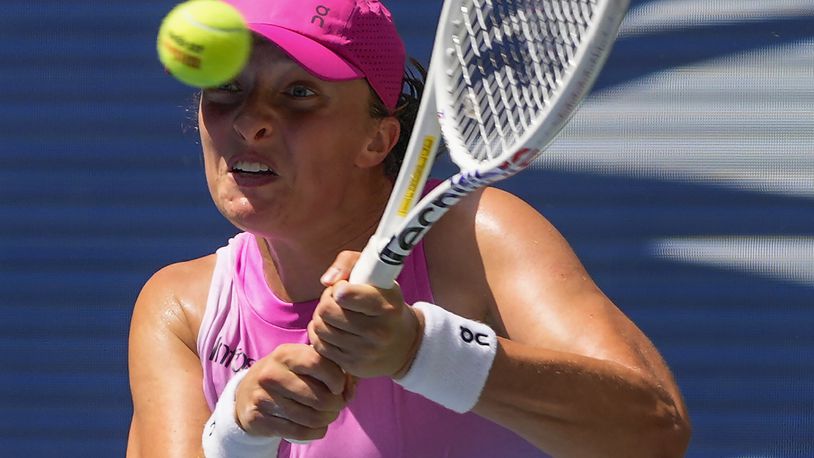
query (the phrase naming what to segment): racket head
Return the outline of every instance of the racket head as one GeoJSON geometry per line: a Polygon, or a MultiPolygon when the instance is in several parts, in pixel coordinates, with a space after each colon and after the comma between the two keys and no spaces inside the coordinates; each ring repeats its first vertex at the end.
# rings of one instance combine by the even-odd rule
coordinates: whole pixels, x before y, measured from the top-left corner
{"type": "Polygon", "coordinates": [[[391,287],[402,266],[403,260],[436,220],[468,193],[509,176],[527,167],[553,139],[574,113],[581,99],[591,87],[608,54],[630,0],[446,0],[440,16],[427,83],[408,151],[382,221],[351,274],[351,283],[366,283],[382,288],[391,287]],[[422,153],[420,146],[429,137],[435,138],[441,132],[452,160],[463,169],[416,203],[415,196],[425,181],[429,169],[418,166],[422,157],[431,162],[439,141],[422,153]]]}
{"type": "Polygon", "coordinates": [[[440,125],[451,158],[462,170],[479,171],[521,169],[529,165],[556,136],[574,113],[581,100],[593,84],[611,48],[630,0],[464,0],[445,4],[443,28],[438,30],[436,47],[444,52],[433,53],[433,59],[443,59],[443,63],[433,62],[446,70],[432,73],[440,125]]]}

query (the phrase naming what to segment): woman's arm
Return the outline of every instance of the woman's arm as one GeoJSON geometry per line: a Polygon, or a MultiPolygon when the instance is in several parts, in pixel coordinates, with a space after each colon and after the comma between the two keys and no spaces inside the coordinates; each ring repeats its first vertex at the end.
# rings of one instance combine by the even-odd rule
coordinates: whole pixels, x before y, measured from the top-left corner
{"type": "MultiPolygon", "coordinates": [[[[688,444],[690,428],[687,413],[677,387],[664,361],[644,334],[598,289],[561,235],[539,213],[514,196],[493,188],[465,199],[442,218],[427,235],[425,246],[434,298],[445,311],[434,311],[433,342],[425,347],[426,315],[415,307],[406,307],[398,287],[384,291],[365,285],[349,285],[345,280],[359,254],[342,252],[329,271],[334,273],[309,325],[309,336],[315,349],[353,375],[362,377],[387,376],[409,379],[408,386],[432,399],[444,399],[457,408],[469,403],[468,390],[449,391],[449,380],[437,386],[448,387],[439,391],[431,383],[438,367],[425,358],[448,358],[470,366],[450,369],[443,377],[454,377],[477,365],[468,353],[459,358],[449,353],[454,346],[449,329],[457,330],[458,317],[485,322],[497,332],[497,352],[473,412],[511,429],[542,450],[557,457],[682,457],[688,444]],[[409,377],[420,348],[429,348],[415,376],[409,377]]],[[[478,381],[457,380],[458,386],[478,381]]]]}
{"type": "Polygon", "coordinates": [[[130,380],[134,410],[127,452],[128,458],[152,457],[202,457],[201,436],[204,425],[210,414],[202,389],[202,371],[196,348],[197,333],[210,281],[214,258],[210,257],[186,263],[172,265],[159,271],[147,282],[137,300],[132,318],[129,342],[129,358],[130,380]]]}
{"type": "MultiPolygon", "coordinates": [[[[155,457],[203,457],[202,442],[203,429],[211,413],[203,395],[202,381],[203,375],[196,342],[214,265],[214,256],[170,266],[158,272],[148,281],[137,300],[131,325],[129,363],[134,412],[127,452],[128,458],[155,457]]],[[[248,435],[273,438],[314,439],[324,436],[328,426],[338,415],[352,394],[353,384],[347,383],[346,376],[335,364],[317,354],[311,346],[299,344],[283,344],[254,363],[237,389],[234,420],[248,435]]],[[[276,446],[276,441],[257,445],[262,449],[276,446]]]]}
{"type": "MultiPolygon", "coordinates": [[[[469,278],[458,278],[453,284],[479,284],[488,286],[469,299],[471,303],[486,299],[485,319],[501,337],[494,362],[475,412],[509,428],[552,455],[567,457],[659,456],[674,457],[683,456],[688,443],[690,427],[685,406],[668,368],[651,342],[596,286],[561,235],[537,212],[515,196],[495,189],[490,189],[466,205],[444,226],[435,242],[454,247],[456,262],[482,268],[454,271],[469,278]],[[472,217],[473,237],[467,242],[453,226],[465,224],[472,217]]],[[[455,289],[447,283],[441,291],[455,289]]]]}

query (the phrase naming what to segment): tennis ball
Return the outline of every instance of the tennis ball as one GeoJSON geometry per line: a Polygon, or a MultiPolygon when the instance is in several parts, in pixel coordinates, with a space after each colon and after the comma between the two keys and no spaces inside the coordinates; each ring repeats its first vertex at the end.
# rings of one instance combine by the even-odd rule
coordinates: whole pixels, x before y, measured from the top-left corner
{"type": "Polygon", "coordinates": [[[185,84],[200,88],[213,87],[227,82],[236,76],[246,64],[250,53],[252,40],[246,24],[240,13],[232,6],[220,0],[191,0],[178,5],[170,11],[161,24],[157,40],[157,49],[159,58],[169,73],[185,84]]]}

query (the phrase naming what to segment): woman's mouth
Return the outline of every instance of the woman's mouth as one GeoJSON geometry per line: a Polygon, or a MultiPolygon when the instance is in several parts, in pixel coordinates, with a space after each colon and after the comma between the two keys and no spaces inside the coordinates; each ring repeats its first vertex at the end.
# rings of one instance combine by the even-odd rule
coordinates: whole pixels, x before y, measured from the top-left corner
{"type": "Polygon", "coordinates": [[[239,187],[249,188],[262,186],[274,182],[279,176],[271,167],[260,162],[248,161],[237,161],[229,170],[231,176],[239,187]]]}
{"type": "Polygon", "coordinates": [[[267,165],[262,163],[257,162],[239,161],[233,165],[233,166],[229,172],[252,175],[270,175],[277,176],[277,173],[267,165]]]}

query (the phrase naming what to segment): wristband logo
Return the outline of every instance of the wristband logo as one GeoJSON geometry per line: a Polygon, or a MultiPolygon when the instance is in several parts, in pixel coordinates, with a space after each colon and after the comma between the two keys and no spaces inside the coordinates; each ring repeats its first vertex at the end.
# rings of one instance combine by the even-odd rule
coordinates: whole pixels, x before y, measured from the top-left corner
{"type": "Polygon", "coordinates": [[[482,333],[477,333],[464,326],[460,326],[460,335],[462,340],[468,344],[474,342],[482,346],[490,346],[488,339],[489,335],[482,333]]]}

